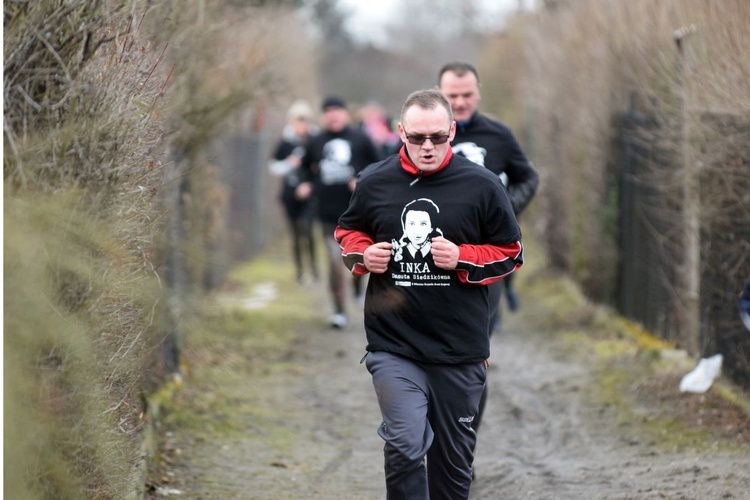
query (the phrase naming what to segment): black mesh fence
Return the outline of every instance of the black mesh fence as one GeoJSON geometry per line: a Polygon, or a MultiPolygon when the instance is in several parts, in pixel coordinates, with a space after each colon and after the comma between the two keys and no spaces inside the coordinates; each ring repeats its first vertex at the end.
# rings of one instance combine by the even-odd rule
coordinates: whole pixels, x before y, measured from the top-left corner
{"type": "Polygon", "coordinates": [[[715,113],[702,113],[699,120],[702,145],[699,151],[701,162],[700,178],[701,199],[703,210],[701,221],[702,234],[701,243],[701,345],[706,354],[720,353],[724,356],[725,370],[731,377],[746,387],[750,387],[750,333],[744,328],[738,313],[738,298],[744,284],[750,277],[750,118],[735,115],[715,113]]]}
{"type": "Polygon", "coordinates": [[[179,373],[182,347],[185,341],[183,318],[186,311],[191,309],[191,301],[205,293],[218,288],[225,283],[229,269],[237,263],[249,260],[259,252],[265,243],[268,225],[274,212],[269,209],[269,190],[267,186],[267,174],[268,136],[262,128],[243,135],[233,135],[218,139],[208,151],[195,148],[176,148],[172,153],[164,190],[165,211],[168,215],[165,231],[164,264],[161,269],[169,298],[165,304],[163,321],[164,339],[157,369],[165,374],[179,373]]]}
{"type": "Polygon", "coordinates": [[[750,118],[737,115],[713,112],[695,112],[689,136],[681,136],[674,124],[661,119],[656,112],[645,112],[635,103],[620,119],[619,275],[617,289],[617,306],[620,312],[664,338],[703,357],[721,352],[725,361],[725,373],[745,387],[750,387],[750,333],[744,329],[738,314],[738,297],[743,285],[750,277],[750,118]],[[687,202],[698,203],[700,235],[699,339],[687,338],[691,329],[686,328],[684,281],[686,248],[684,211],[687,202]],[[689,140],[689,161],[694,162],[698,180],[697,199],[685,200],[683,159],[680,154],[682,140],[689,140]]]}
{"type": "Polygon", "coordinates": [[[675,286],[681,256],[675,251],[675,241],[679,236],[679,226],[676,222],[676,212],[660,179],[669,178],[674,174],[676,167],[670,160],[666,145],[654,139],[665,135],[664,129],[654,117],[645,115],[632,107],[621,121],[620,187],[619,206],[620,220],[619,229],[620,265],[617,292],[617,306],[623,314],[642,323],[647,329],[657,332],[665,339],[679,341],[675,286]]]}

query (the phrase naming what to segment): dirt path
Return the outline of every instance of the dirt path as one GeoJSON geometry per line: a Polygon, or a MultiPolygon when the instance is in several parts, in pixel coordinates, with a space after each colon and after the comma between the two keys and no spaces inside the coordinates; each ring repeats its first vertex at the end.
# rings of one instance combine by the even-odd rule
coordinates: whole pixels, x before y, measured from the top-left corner
{"type": "Polygon", "coordinates": [[[621,418],[616,406],[592,404],[587,395],[597,378],[585,366],[556,356],[550,343],[533,335],[522,336],[523,328],[519,323],[514,334],[507,333],[494,341],[495,367],[491,379],[486,424],[481,430],[476,459],[477,474],[472,497],[478,499],[691,499],[750,498],[750,447],[732,451],[718,451],[709,443],[703,443],[700,448],[681,447],[676,451],[668,451],[672,438],[666,435],[664,442],[640,429],[639,422],[621,418]]]}
{"type": "MultiPolygon", "coordinates": [[[[601,372],[602,359],[588,358],[589,348],[581,331],[601,328],[601,323],[590,319],[558,321],[561,301],[536,299],[550,294],[541,277],[533,285],[521,283],[522,309],[506,317],[501,333],[494,335],[488,384],[490,396],[476,454],[477,478],[472,488],[473,499],[750,499],[750,416],[734,409],[733,429],[696,429],[675,423],[669,410],[676,399],[650,400],[653,407],[637,401],[648,384],[620,366],[634,366],[641,376],[674,382],[674,374],[641,373],[640,357],[622,346],[628,342],[618,338],[607,340],[621,349],[603,360],[614,368],[601,372]],[[606,394],[603,373],[631,374],[615,378],[631,399],[606,394]]],[[[375,433],[380,417],[368,373],[360,362],[365,346],[360,313],[354,316],[346,331],[329,330],[322,320],[328,308],[324,287],[309,288],[308,319],[297,324],[299,341],[267,367],[262,359],[253,359],[254,370],[246,374],[244,360],[233,358],[245,348],[226,341],[218,358],[200,351],[185,390],[170,415],[189,412],[193,417],[169,418],[165,425],[165,463],[154,479],[152,498],[333,499],[384,499],[382,441],[375,433]],[[216,429],[222,421],[230,430],[216,429]]]]}

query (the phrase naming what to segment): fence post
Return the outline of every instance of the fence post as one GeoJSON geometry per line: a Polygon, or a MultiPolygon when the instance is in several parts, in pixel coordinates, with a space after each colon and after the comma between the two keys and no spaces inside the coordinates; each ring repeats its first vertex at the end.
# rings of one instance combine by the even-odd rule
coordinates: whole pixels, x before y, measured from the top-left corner
{"type": "Polygon", "coordinates": [[[266,166],[268,159],[268,140],[266,126],[266,107],[261,103],[256,109],[252,129],[255,146],[255,154],[251,161],[253,165],[252,172],[253,179],[252,184],[252,197],[251,202],[253,207],[254,223],[250,236],[250,240],[253,254],[257,253],[264,244],[264,220],[265,184],[266,166]]]}
{"type": "Polygon", "coordinates": [[[697,165],[691,154],[691,126],[689,113],[690,95],[689,91],[691,63],[689,37],[697,30],[693,24],[679,29],[675,32],[674,37],[677,48],[677,80],[681,109],[680,155],[682,166],[682,211],[684,223],[684,250],[679,293],[681,306],[678,314],[681,319],[682,327],[687,350],[694,354],[701,354],[699,345],[700,327],[700,224],[699,216],[701,200],[698,179],[697,165]]]}
{"type": "Polygon", "coordinates": [[[536,109],[534,105],[534,101],[529,97],[525,97],[524,102],[523,137],[524,149],[527,155],[533,162],[536,158],[537,153],[536,148],[536,136],[535,132],[536,116],[536,109]]]}
{"type": "Polygon", "coordinates": [[[164,375],[168,377],[179,376],[181,371],[181,351],[184,341],[181,319],[184,310],[188,284],[185,250],[186,241],[184,196],[189,190],[186,173],[189,156],[183,147],[174,146],[170,155],[171,165],[166,183],[165,205],[169,215],[166,231],[165,278],[165,293],[167,300],[164,312],[165,316],[163,321],[164,337],[162,348],[161,364],[164,375]]]}

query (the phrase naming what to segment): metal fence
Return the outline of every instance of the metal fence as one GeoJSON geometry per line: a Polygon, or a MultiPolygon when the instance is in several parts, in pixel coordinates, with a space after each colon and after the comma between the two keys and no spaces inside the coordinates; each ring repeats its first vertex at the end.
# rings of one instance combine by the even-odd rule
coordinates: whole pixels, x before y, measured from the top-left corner
{"type": "Polygon", "coordinates": [[[738,315],[738,296],[744,284],[750,277],[750,117],[723,113],[700,113],[698,131],[703,145],[696,154],[702,163],[699,178],[701,202],[704,209],[701,226],[701,269],[700,286],[701,345],[708,355],[719,351],[724,357],[726,373],[746,387],[750,387],[750,333],[744,327],[738,315]]]}
{"type": "Polygon", "coordinates": [[[166,177],[163,200],[168,217],[165,230],[164,264],[161,270],[166,288],[167,301],[164,305],[162,325],[164,339],[156,370],[158,375],[165,376],[181,372],[181,353],[185,335],[183,321],[184,314],[191,309],[190,301],[220,286],[225,282],[228,270],[236,263],[248,260],[259,252],[266,240],[266,226],[269,219],[267,177],[268,135],[262,127],[244,134],[219,138],[208,151],[197,148],[175,149],[171,155],[169,172],[166,177]]]}
{"type": "Polygon", "coordinates": [[[619,163],[620,176],[619,229],[620,264],[617,291],[617,307],[621,313],[643,324],[646,328],[700,356],[720,353],[724,356],[726,374],[745,387],[750,387],[750,335],[744,329],[738,315],[737,298],[743,284],[750,276],[750,121],[749,117],[708,111],[692,112],[690,133],[684,134],[684,126],[668,123],[658,116],[658,106],[640,106],[639,96],[634,95],[629,109],[621,116],[619,163]],[[697,329],[689,328],[690,317],[686,287],[689,255],[686,227],[685,206],[697,207],[699,268],[697,329]],[[696,191],[685,190],[685,158],[696,170],[696,191]],[[687,151],[687,157],[681,157],[679,151],[687,151]]]}
{"type": "Polygon", "coordinates": [[[670,237],[678,228],[674,227],[675,211],[670,209],[665,194],[657,182],[658,174],[665,176],[674,171],[675,166],[670,164],[670,157],[654,138],[664,133],[657,120],[638,111],[634,101],[621,121],[620,187],[619,228],[620,269],[617,290],[617,307],[623,314],[642,323],[649,330],[660,333],[665,339],[678,340],[678,318],[676,312],[674,286],[680,262],[670,237]]]}
{"type": "Polygon", "coordinates": [[[227,214],[227,224],[229,235],[228,257],[234,262],[246,260],[255,255],[265,242],[264,210],[266,206],[267,179],[266,168],[269,144],[268,135],[263,129],[250,134],[230,136],[221,140],[222,153],[217,159],[222,171],[225,184],[229,191],[229,210],[227,214]]]}

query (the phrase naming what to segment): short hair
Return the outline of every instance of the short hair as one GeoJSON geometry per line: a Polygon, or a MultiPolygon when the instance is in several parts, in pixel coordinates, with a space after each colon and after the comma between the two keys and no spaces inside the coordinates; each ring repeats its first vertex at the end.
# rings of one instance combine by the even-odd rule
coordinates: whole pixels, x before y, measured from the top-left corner
{"type": "Polygon", "coordinates": [[[440,69],[438,77],[438,85],[439,85],[443,75],[447,72],[451,72],[455,73],[458,77],[462,77],[468,73],[473,73],[476,78],[478,85],[480,82],[480,78],[477,70],[475,66],[467,62],[459,61],[455,61],[446,64],[440,69]]]}
{"type": "Polygon", "coordinates": [[[303,120],[309,122],[313,120],[314,114],[313,109],[308,101],[300,99],[294,102],[289,108],[287,112],[287,120],[290,121],[299,120],[303,120]]]}
{"type": "Polygon", "coordinates": [[[442,92],[436,89],[425,89],[412,92],[405,101],[401,109],[400,120],[403,123],[405,115],[408,109],[414,106],[418,106],[425,110],[431,110],[436,109],[440,105],[446,110],[450,124],[453,120],[453,113],[450,104],[447,100],[442,92]]]}

